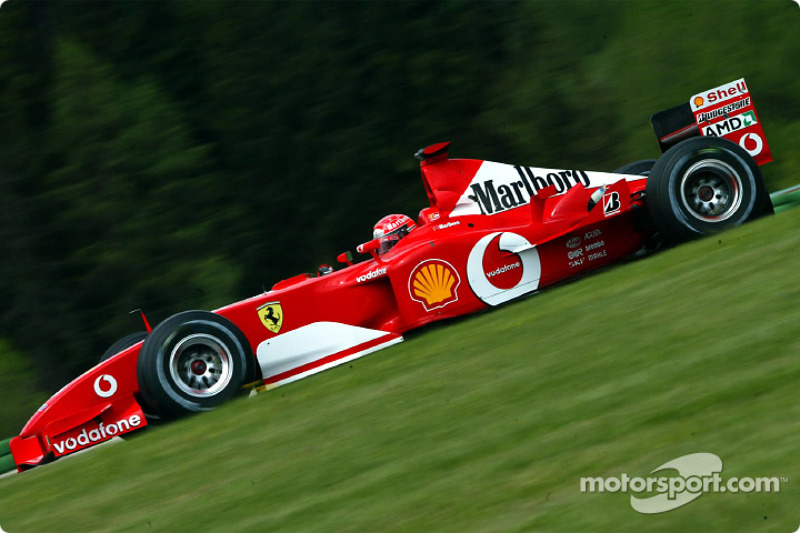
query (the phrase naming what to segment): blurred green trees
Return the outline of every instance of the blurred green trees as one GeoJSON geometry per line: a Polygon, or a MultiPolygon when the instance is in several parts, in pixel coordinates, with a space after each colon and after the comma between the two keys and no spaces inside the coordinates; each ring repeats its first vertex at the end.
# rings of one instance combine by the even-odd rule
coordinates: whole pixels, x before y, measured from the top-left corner
{"type": "Polygon", "coordinates": [[[36,374],[32,363],[20,353],[12,351],[5,341],[0,341],[0,388],[3,392],[3,400],[0,404],[0,434],[5,437],[16,435],[41,404],[47,399],[48,395],[31,385],[37,384],[36,374]]]}
{"type": "Polygon", "coordinates": [[[659,155],[648,120],[651,113],[687,100],[695,92],[746,76],[777,161],[763,169],[769,185],[775,189],[800,181],[798,78],[800,10],[791,0],[618,2],[181,2],[36,3],[11,0],[0,9],[0,238],[4,274],[0,280],[0,336],[31,361],[43,388],[53,390],[92,364],[114,339],[142,327],[127,311],[144,307],[153,323],[187,308],[212,308],[260,291],[282,278],[333,260],[335,254],[369,238],[372,222],[390,211],[414,215],[426,202],[412,154],[423,145],[453,140],[452,155],[547,166],[611,170],[629,161],[659,155]]]}

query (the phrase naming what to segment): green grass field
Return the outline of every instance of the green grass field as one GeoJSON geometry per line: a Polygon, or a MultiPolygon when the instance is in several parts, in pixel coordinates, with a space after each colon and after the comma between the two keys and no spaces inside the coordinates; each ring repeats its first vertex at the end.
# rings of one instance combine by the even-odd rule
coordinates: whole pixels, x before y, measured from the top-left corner
{"type": "Polygon", "coordinates": [[[489,312],[432,327],[408,336],[405,343],[298,383],[142,434],[132,439],[0,481],[0,526],[10,533],[64,531],[564,531],[755,531],[794,532],[800,524],[800,364],[800,208],[729,232],[612,269],[489,312]],[[581,493],[581,476],[643,476],[675,457],[698,452],[716,453],[724,461],[723,477],[782,477],[779,493],[707,494],[679,509],[653,516],[632,510],[627,493],[581,493]]]}

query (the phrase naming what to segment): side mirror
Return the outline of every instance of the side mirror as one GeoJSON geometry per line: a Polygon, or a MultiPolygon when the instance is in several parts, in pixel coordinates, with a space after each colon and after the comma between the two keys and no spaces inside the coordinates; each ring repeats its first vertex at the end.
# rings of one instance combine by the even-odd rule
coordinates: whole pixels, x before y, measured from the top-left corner
{"type": "Polygon", "coordinates": [[[383,244],[387,241],[396,243],[402,236],[395,234],[393,235],[388,235],[374,239],[370,241],[360,244],[357,248],[358,253],[363,254],[369,254],[374,258],[380,262],[384,262],[380,258],[378,252],[383,244]]]}
{"type": "Polygon", "coordinates": [[[341,263],[345,263],[349,266],[351,266],[355,263],[353,263],[352,253],[349,251],[347,251],[342,253],[337,256],[337,261],[341,263]]]}
{"type": "Polygon", "coordinates": [[[356,249],[358,253],[363,254],[369,254],[377,259],[377,252],[381,245],[381,238],[377,238],[370,241],[358,245],[356,249]]]}

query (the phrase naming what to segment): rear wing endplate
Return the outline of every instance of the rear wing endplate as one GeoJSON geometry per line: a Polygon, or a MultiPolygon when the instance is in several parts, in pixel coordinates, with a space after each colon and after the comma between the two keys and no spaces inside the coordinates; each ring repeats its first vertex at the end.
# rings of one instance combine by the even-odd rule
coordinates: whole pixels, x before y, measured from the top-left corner
{"type": "Polygon", "coordinates": [[[663,152],[681,140],[698,135],[724,137],[742,146],[760,166],[773,160],[746,81],[742,78],[712,89],[696,94],[687,102],[652,115],[651,123],[663,152]]]}

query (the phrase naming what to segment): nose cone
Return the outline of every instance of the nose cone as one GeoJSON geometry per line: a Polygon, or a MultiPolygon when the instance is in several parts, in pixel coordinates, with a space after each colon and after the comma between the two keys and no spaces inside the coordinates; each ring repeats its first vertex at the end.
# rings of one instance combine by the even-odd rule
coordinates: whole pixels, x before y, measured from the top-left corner
{"type": "Polygon", "coordinates": [[[35,435],[42,426],[40,422],[44,417],[45,412],[49,406],[49,402],[55,398],[54,396],[40,407],[28,421],[20,432],[20,436],[24,438],[35,435]]]}
{"type": "Polygon", "coordinates": [[[141,343],[123,351],[89,370],[65,386],[43,404],[24,426],[19,436],[12,440],[10,446],[16,465],[37,465],[49,454],[55,452],[56,457],[106,440],[101,427],[113,427],[112,431],[120,433],[146,425],[142,411],[135,397],[139,390],[136,370],[141,343]],[[102,438],[90,438],[95,430],[102,438]],[[78,446],[78,439],[86,440],[85,445],[78,446]],[[65,451],[59,453],[56,448],[60,445],[65,451]],[[136,423],[129,422],[135,417],[136,423]],[[85,430],[86,438],[81,438],[85,430]]]}

